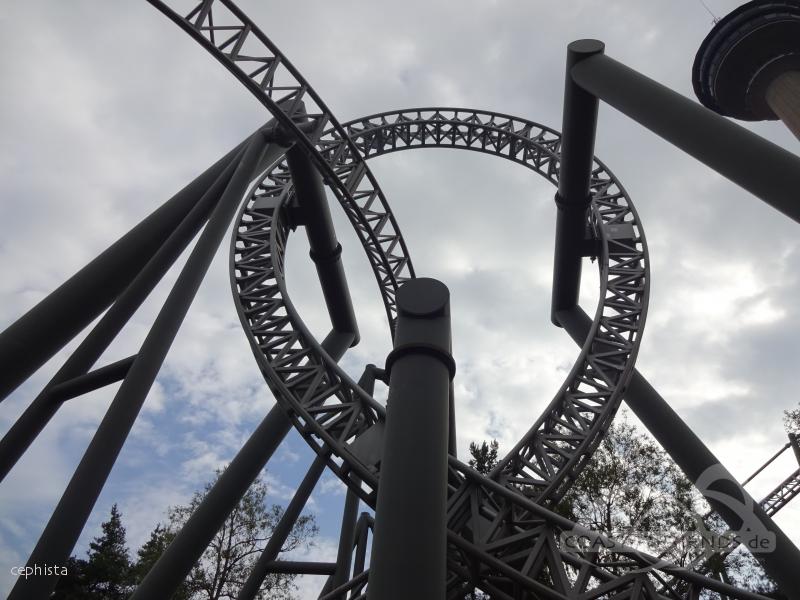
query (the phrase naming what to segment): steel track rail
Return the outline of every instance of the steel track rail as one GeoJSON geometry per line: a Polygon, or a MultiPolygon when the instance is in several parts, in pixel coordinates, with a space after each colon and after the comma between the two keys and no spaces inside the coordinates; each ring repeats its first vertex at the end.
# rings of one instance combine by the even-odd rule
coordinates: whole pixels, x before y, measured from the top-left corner
{"type": "Polygon", "coordinates": [[[375,178],[347,134],[317,93],[287,58],[258,27],[255,23],[230,0],[205,0],[191,3],[192,9],[184,15],[173,7],[185,4],[174,0],[147,0],[185,31],[231,72],[273,115],[291,140],[303,147],[322,173],[326,183],[336,196],[360,238],[378,283],[392,332],[396,316],[395,295],[397,286],[405,280],[415,276],[406,245],[393,214],[375,178]],[[382,223],[379,231],[369,226],[368,219],[379,219],[382,223]],[[308,132],[300,123],[314,123],[308,132]]]}

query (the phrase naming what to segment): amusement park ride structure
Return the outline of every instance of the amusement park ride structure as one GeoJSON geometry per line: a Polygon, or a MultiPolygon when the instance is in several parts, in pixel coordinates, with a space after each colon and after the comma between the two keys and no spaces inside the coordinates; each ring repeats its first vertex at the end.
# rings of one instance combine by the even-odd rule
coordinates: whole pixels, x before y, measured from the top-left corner
{"type": "MultiPolygon", "coordinates": [[[[231,0],[204,0],[182,14],[168,1],[149,1],[218,60],[268,109],[272,118],[0,335],[1,397],[5,397],[84,328],[100,317],[71,356],[0,441],[0,472],[4,478],[64,401],[120,380],[120,387],[30,557],[29,564],[63,564],[72,551],[228,226],[236,218],[230,249],[230,273],[237,313],[261,372],[277,401],[132,596],[135,600],[169,599],[293,426],[317,455],[238,597],[253,599],[270,571],[323,575],[321,599],[461,598],[476,588],[499,600],[523,598],[763,598],[704,574],[701,563],[685,568],[596,534],[553,511],[603,438],[623,399],[733,531],[764,531],[772,541],[771,551],[756,556],[787,597],[800,599],[800,553],[771,517],[800,491],[800,469],[759,503],[754,500],[635,368],[649,294],[649,257],[642,226],[622,183],[593,155],[598,103],[603,100],[799,223],[800,159],[606,56],[602,42],[582,39],[568,46],[562,132],[510,115],[460,108],[428,107],[388,112],[340,123],[294,65],[231,0]],[[551,317],[582,349],[568,376],[540,418],[487,476],[477,473],[456,457],[449,293],[443,282],[416,276],[403,236],[367,160],[387,153],[429,147],[444,147],[492,154],[531,169],[555,185],[557,211],[551,317]],[[356,382],[338,364],[360,337],[326,196],[326,186],[339,202],[363,246],[384,304],[394,345],[383,366],[367,365],[356,382]],[[277,561],[277,555],[320,477],[328,469],[348,486],[336,563],[277,561]],[[311,335],[288,295],[284,270],[287,239],[298,227],[305,230],[331,322],[331,332],[320,342],[311,335]],[[193,238],[198,239],[137,354],[98,369],[94,364],[193,238]],[[583,257],[596,257],[600,275],[599,302],[592,319],[577,303],[583,257]],[[564,544],[563,532],[579,532],[603,542],[603,548],[572,549],[564,544]],[[387,407],[372,399],[376,379],[389,385],[387,407]],[[358,514],[361,501],[372,510],[358,514]]],[[[44,600],[53,592],[56,577],[20,578],[9,596],[13,600],[44,600]]]]}

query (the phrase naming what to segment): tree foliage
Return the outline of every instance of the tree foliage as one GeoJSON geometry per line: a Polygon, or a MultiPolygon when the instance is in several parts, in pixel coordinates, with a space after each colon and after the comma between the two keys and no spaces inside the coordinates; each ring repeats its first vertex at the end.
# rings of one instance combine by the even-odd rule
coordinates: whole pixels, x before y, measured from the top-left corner
{"type": "Polygon", "coordinates": [[[800,435],[800,402],[797,409],[785,410],[783,419],[785,428],[788,433],[800,435]]]}
{"type": "MultiPolygon", "coordinates": [[[[702,550],[697,545],[698,536],[684,535],[701,527],[721,533],[726,530],[724,523],[715,514],[704,519],[700,516],[708,514],[708,506],[691,483],[658,444],[624,419],[618,418],[608,431],[590,460],[556,508],[557,512],[584,526],[607,535],[616,541],[657,555],[664,551],[667,561],[686,566],[702,550]]],[[[723,560],[712,560],[707,571],[718,577],[724,577],[733,584],[776,598],[782,597],[760,566],[749,552],[738,550],[723,560]]],[[[496,463],[499,449],[496,441],[490,442],[470,443],[470,466],[486,475],[496,463]]],[[[795,416],[800,428],[800,408],[795,416]]],[[[471,595],[466,598],[481,598],[485,596],[471,595]]]]}
{"type": "Polygon", "coordinates": [[[479,444],[472,442],[470,443],[469,450],[471,457],[468,464],[473,468],[483,475],[487,475],[497,463],[498,459],[498,454],[499,444],[495,438],[488,444],[485,440],[479,444]]]}
{"type": "MultiPolygon", "coordinates": [[[[70,557],[67,566],[68,575],[60,578],[53,596],[53,600],[121,600],[127,598],[143,579],[202,501],[215,482],[210,482],[185,505],[170,507],[167,512],[167,523],[157,524],[147,541],[138,549],[135,562],[131,561],[121,514],[116,505],[112,506],[110,519],[102,524],[102,534],[90,543],[87,559],[70,557]]],[[[225,521],[185,581],[173,596],[173,600],[230,600],[235,599],[283,514],[282,506],[267,503],[268,484],[259,477],[248,490],[225,521]]],[[[262,584],[258,599],[288,600],[294,598],[294,574],[269,574],[262,584]]],[[[309,546],[318,530],[313,516],[303,515],[297,521],[281,549],[281,553],[309,546]]]]}
{"type": "MultiPolygon", "coordinates": [[[[689,481],[656,443],[625,420],[619,420],[610,427],[588,464],[561,501],[558,510],[570,519],[610,536],[621,543],[657,552],[681,534],[696,526],[695,516],[704,513],[707,509],[689,481]]],[[[680,558],[685,548],[677,548],[673,558],[680,558]]]]}
{"type": "MultiPolygon", "coordinates": [[[[283,513],[283,508],[277,505],[267,506],[267,484],[260,478],[249,489],[226,520],[209,545],[187,579],[187,587],[192,600],[218,600],[235,598],[246,580],[283,513]]],[[[299,518],[283,546],[280,552],[288,552],[309,545],[318,530],[313,516],[305,515],[299,518]]],[[[295,574],[274,573],[268,575],[261,587],[263,597],[278,600],[286,600],[293,598],[295,574]]],[[[213,485],[209,483],[203,492],[196,492],[187,505],[169,508],[167,532],[177,532],[194,512],[213,485]]]]}
{"type": "Polygon", "coordinates": [[[102,535],[95,538],[90,544],[87,560],[70,557],[67,566],[67,575],[60,578],[53,596],[54,599],[87,600],[124,600],[130,594],[133,575],[129,552],[126,541],[126,533],[118,507],[115,503],[111,508],[110,519],[102,524],[102,535]]]}

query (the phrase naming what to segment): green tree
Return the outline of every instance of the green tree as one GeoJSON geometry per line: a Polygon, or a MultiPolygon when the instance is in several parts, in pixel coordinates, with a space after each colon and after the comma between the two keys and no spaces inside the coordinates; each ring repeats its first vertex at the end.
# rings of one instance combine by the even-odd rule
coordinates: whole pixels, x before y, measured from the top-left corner
{"type": "MultiPolygon", "coordinates": [[[[558,511],[573,520],[605,534],[622,543],[656,552],[668,544],[674,539],[695,526],[695,515],[704,513],[706,509],[691,483],[655,442],[624,419],[618,419],[609,429],[589,462],[559,504],[558,511]]],[[[673,559],[685,560],[686,546],[678,546],[672,554],[673,559]]]]}
{"type": "Polygon", "coordinates": [[[798,408],[784,411],[784,415],[783,419],[786,432],[792,434],[800,434],[800,402],[798,408]]]}
{"type": "MultiPolygon", "coordinates": [[[[166,527],[159,523],[150,534],[150,538],[140,547],[137,553],[137,561],[133,568],[133,576],[135,584],[138,585],[174,538],[175,534],[166,527]]],[[[191,597],[191,591],[189,585],[184,581],[172,597],[173,600],[189,600],[191,597]]]]}
{"type": "MultiPolygon", "coordinates": [[[[186,595],[174,597],[195,600],[218,600],[235,598],[259,557],[283,513],[281,505],[267,505],[267,484],[260,477],[248,490],[225,521],[190,573],[180,593],[186,595]]],[[[187,505],[168,508],[168,522],[166,526],[158,525],[151,535],[151,539],[139,550],[139,561],[136,568],[137,580],[141,580],[172,539],[198,507],[215,482],[210,482],[202,492],[196,492],[187,505]]],[[[282,548],[281,553],[310,546],[318,530],[313,515],[304,515],[299,518],[282,548]]],[[[293,598],[295,574],[273,573],[268,575],[261,587],[261,597],[277,600],[288,600],[293,598]]]]}
{"type": "Polygon", "coordinates": [[[498,459],[498,454],[499,444],[495,438],[488,444],[485,440],[479,444],[472,442],[470,443],[469,450],[471,457],[468,462],[469,466],[473,468],[482,474],[487,475],[497,463],[498,459]]]}
{"type": "Polygon", "coordinates": [[[126,531],[122,523],[121,515],[115,503],[111,509],[110,519],[102,524],[103,534],[91,541],[85,572],[90,591],[95,592],[98,596],[108,600],[122,600],[128,597],[131,587],[131,567],[129,553],[126,542],[126,531]]]}
{"type": "MultiPolygon", "coordinates": [[[[665,552],[665,558],[680,565],[688,564],[698,553],[697,536],[683,536],[697,527],[699,515],[706,515],[709,508],[694,487],[656,442],[628,422],[624,417],[614,422],[590,460],[557,507],[556,511],[576,522],[607,535],[617,541],[653,554],[665,552]]],[[[710,561],[707,569],[713,576],[725,578],[734,584],[776,598],[781,598],[775,587],[749,552],[736,551],[723,561],[718,557],[710,561]]],[[[490,443],[470,443],[470,465],[485,474],[496,464],[499,449],[496,442],[490,443]]],[[[703,521],[703,526],[719,533],[725,531],[724,523],[715,514],[703,521]]]]}
{"type": "Polygon", "coordinates": [[[102,535],[93,539],[88,552],[88,560],[80,559],[74,556],[69,558],[66,566],[68,575],[60,577],[52,598],[58,600],[122,600],[128,597],[132,589],[132,572],[128,548],[126,542],[126,530],[122,523],[122,517],[116,504],[111,507],[110,519],[102,524],[102,535]]]}
{"type": "Polygon", "coordinates": [[[72,556],[67,559],[67,574],[60,577],[58,581],[53,594],[50,600],[97,600],[98,596],[89,590],[86,572],[87,561],[72,556]]]}

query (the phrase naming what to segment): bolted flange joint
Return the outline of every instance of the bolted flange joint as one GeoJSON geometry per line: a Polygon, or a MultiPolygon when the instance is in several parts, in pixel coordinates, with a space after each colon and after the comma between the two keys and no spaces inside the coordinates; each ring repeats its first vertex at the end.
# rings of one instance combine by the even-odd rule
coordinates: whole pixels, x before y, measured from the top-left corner
{"type": "Polygon", "coordinates": [[[456,365],[451,352],[451,332],[449,308],[449,290],[443,283],[431,278],[415,278],[404,283],[399,287],[396,297],[398,311],[396,335],[393,349],[386,359],[385,370],[390,379],[392,367],[400,357],[412,354],[424,354],[434,357],[444,364],[448,371],[451,381],[455,375],[456,365]]]}

